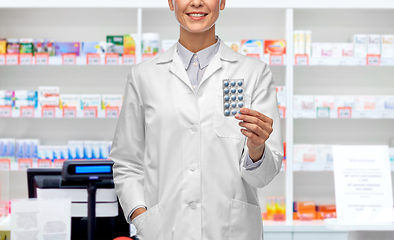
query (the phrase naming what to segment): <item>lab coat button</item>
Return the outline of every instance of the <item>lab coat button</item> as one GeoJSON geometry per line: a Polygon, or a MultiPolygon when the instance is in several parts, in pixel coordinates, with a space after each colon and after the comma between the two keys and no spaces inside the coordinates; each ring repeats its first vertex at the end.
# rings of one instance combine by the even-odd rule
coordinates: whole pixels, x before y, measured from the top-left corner
{"type": "Polygon", "coordinates": [[[203,91],[201,90],[199,92],[198,90],[198,95],[200,98],[203,94],[203,91]]]}
{"type": "Polygon", "coordinates": [[[193,171],[195,171],[197,169],[197,165],[195,164],[191,164],[190,166],[190,170],[193,171]]]}
{"type": "Polygon", "coordinates": [[[194,65],[195,67],[199,64],[195,62],[193,65],[194,65]]]}
{"type": "Polygon", "coordinates": [[[189,205],[189,207],[193,210],[195,210],[197,208],[197,204],[195,202],[191,202],[189,205]]]}
{"type": "Polygon", "coordinates": [[[191,130],[194,132],[197,132],[198,130],[197,126],[192,126],[191,130]]]}

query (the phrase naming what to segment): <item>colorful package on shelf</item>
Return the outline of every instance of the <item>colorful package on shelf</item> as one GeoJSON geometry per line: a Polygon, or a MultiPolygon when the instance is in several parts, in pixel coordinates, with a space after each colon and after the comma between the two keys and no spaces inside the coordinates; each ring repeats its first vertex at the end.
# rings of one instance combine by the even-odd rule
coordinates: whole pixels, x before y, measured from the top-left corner
{"type": "Polygon", "coordinates": [[[99,143],[100,155],[100,159],[108,159],[110,150],[110,143],[107,141],[100,141],[99,143]]]}
{"type": "Polygon", "coordinates": [[[376,110],[386,110],[393,111],[394,109],[394,96],[376,96],[376,110]]]}
{"type": "Polygon", "coordinates": [[[98,159],[102,158],[100,156],[100,141],[91,141],[92,151],[92,155],[91,153],[92,159],[98,159]]]}
{"type": "Polygon", "coordinates": [[[42,87],[38,87],[38,105],[40,108],[45,107],[59,107],[59,87],[53,87],[49,86],[49,87],[44,86],[42,87]]]}
{"type": "Polygon", "coordinates": [[[321,107],[328,108],[331,110],[329,111],[334,111],[336,107],[336,98],[333,96],[320,95],[316,95],[315,98],[315,106],[316,108],[321,107]]]}
{"type": "Polygon", "coordinates": [[[56,50],[55,51],[56,56],[62,56],[62,54],[74,54],[77,56],[81,55],[80,54],[80,43],[78,42],[56,42],[55,47],[56,50]]]}
{"type": "Polygon", "coordinates": [[[38,96],[39,98],[46,97],[52,97],[59,96],[60,91],[59,87],[55,86],[39,86],[38,89],[38,96]]]}
{"type": "Polygon", "coordinates": [[[51,39],[45,39],[44,42],[44,47],[45,53],[48,53],[50,57],[51,56],[55,56],[56,54],[56,47],[55,47],[57,43],[55,43],[55,40],[51,39]]]}
{"type": "Polygon", "coordinates": [[[240,48],[241,50],[240,46],[240,42],[225,42],[225,44],[231,48],[233,50],[238,53],[240,53],[240,48]]]}
{"type": "Polygon", "coordinates": [[[19,159],[23,158],[36,159],[38,158],[38,147],[40,144],[40,140],[36,139],[19,139],[17,140],[16,141],[16,158],[19,159]]]}
{"type": "Polygon", "coordinates": [[[354,35],[353,34],[352,40],[354,47],[354,57],[359,58],[365,58],[367,55],[367,35],[363,35],[358,34],[354,35]]]}
{"type": "Polygon", "coordinates": [[[276,54],[286,54],[286,41],[284,40],[264,40],[264,54],[267,58],[269,55],[276,54]]]}
{"type": "Polygon", "coordinates": [[[106,50],[106,42],[82,42],[81,47],[81,55],[94,54],[105,54],[106,50]]]}
{"type": "Polygon", "coordinates": [[[57,159],[66,160],[68,159],[68,146],[52,146],[53,155],[53,159],[57,159]]]}
{"type": "Polygon", "coordinates": [[[283,197],[268,197],[266,200],[266,209],[267,211],[265,217],[266,215],[266,219],[264,220],[284,221],[285,221],[286,207],[285,202],[285,198],[283,197]]]}
{"type": "Polygon", "coordinates": [[[109,95],[102,95],[101,100],[102,98],[102,109],[106,109],[108,107],[118,107],[119,109],[120,110],[122,106],[123,98],[124,97],[120,94],[113,94],[109,95]]]}
{"type": "Polygon", "coordinates": [[[66,107],[74,107],[77,109],[75,110],[81,109],[81,100],[80,95],[68,94],[60,94],[59,97],[60,102],[59,104],[59,108],[62,109],[66,107]]]}
{"type": "Polygon", "coordinates": [[[309,145],[295,144],[294,147],[294,162],[302,163],[304,162],[308,162],[308,163],[312,162],[316,162],[317,154],[315,145],[309,145]]]}
{"type": "Polygon", "coordinates": [[[330,145],[317,145],[316,148],[316,162],[325,163],[333,163],[333,147],[330,145]]]}
{"type": "Polygon", "coordinates": [[[164,52],[171,48],[174,44],[176,44],[178,40],[174,40],[176,39],[172,40],[162,40],[162,52],[164,52]]]}
{"type": "Polygon", "coordinates": [[[33,45],[34,40],[32,39],[20,39],[20,52],[21,54],[25,53],[29,53],[33,54],[34,52],[34,43],[33,45]]]}
{"type": "Polygon", "coordinates": [[[136,53],[136,47],[138,42],[138,35],[136,34],[125,34],[123,37],[123,45],[124,47],[123,52],[124,54],[128,54],[135,55],[136,53]]]}
{"type": "Polygon", "coordinates": [[[381,53],[381,36],[379,35],[368,35],[367,40],[367,54],[376,55],[380,55],[381,53]]]}
{"type": "Polygon", "coordinates": [[[253,57],[254,58],[261,59],[262,56],[263,58],[263,48],[264,48],[263,44],[263,40],[242,40],[241,43],[241,53],[247,56],[253,57]]]}
{"type": "Polygon", "coordinates": [[[312,57],[316,58],[325,57],[332,57],[333,53],[333,44],[331,43],[312,43],[312,57]]]}
{"type": "Polygon", "coordinates": [[[106,52],[109,53],[117,53],[121,56],[123,54],[124,50],[124,37],[119,35],[120,36],[115,36],[111,35],[106,37],[107,46],[106,47],[106,52]]]}
{"type": "Polygon", "coordinates": [[[11,99],[11,101],[14,97],[14,91],[8,90],[0,90],[0,99],[11,99]]]}
{"type": "Polygon", "coordinates": [[[294,110],[299,111],[311,110],[315,110],[315,107],[314,96],[308,95],[296,95],[293,97],[294,105],[294,110]]]}
{"type": "Polygon", "coordinates": [[[14,107],[15,109],[19,109],[22,107],[32,107],[37,108],[38,106],[38,95],[37,91],[29,90],[16,90],[14,93],[14,107]]]}
{"type": "Polygon", "coordinates": [[[316,206],[315,202],[298,202],[296,203],[297,207],[297,211],[298,219],[302,221],[308,221],[315,220],[316,218],[316,206]]]}
{"type": "Polygon", "coordinates": [[[161,36],[157,33],[144,33],[143,32],[141,41],[142,45],[142,54],[155,54],[159,53],[160,37],[161,36]]]}
{"type": "Polygon", "coordinates": [[[376,108],[376,97],[374,96],[356,96],[355,110],[363,111],[364,110],[375,110],[376,108]]]}
{"type": "Polygon", "coordinates": [[[9,159],[10,161],[14,161],[15,159],[15,139],[0,139],[0,159],[9,159]]]}
{"type": "Polygon", "coordinates": [[[82,109],[86,107],[97,107],[98,110],[101,109],[101,95],[90,94],[86,94],[84,95],[80,95],[81,101],[81,107],[82,109]]]}
{"type": "Polygon", "coordinates": [[[340,107],[351,107],[353,110],[355,107],[356,97],[354,96],[337,96],[337,100],[336,100],[338,109],[340,107]]]}
{"type": "Polygon", "coordinates": [[[53,146],[49,146],[45,145],[43,146],[38,146],[38,159],[45,159],[52,160],[54,159],[53,150],[53,146]]]}
{"type": "Polygon", "coordinates": [[[286,87],[281,86],[277,86],[279,87],[276,87],[277,96],[278,106],[281,107],[286,107],[286,103],[287,99],[286,94],[286,87]]]}
{"type": "Polygon", "coordinates": [[[7,41],[3,39],[0,39],[0,54],[6,54],[7,50],[7,41]]]}
{"type": "Polygon", "coordinates": [[[394,35],[382,35],[381,38],[381,58],[394,58],[394,35]]]}
{"type": "Polygon", "coordinates": [[[19,54],[20,48],[20,44],[18,39],[7,39],[7,53],[10,54],[19,54]]]}
{"type": "Polygon", "coordinates": [[[337,214],[336,213],[336,205],[317,205],[316,208],[316,219],[318,220],[322,220],[330,218],[336,218],[337,214]]]}
{"type": "Polygon", "coordinates": [[[332,57],[340,58],[345,57],[353,57],[353,44],[351,43],[334,43],[333,46],[333,50],[332,57]]]}
{"type": "Polygon", "coordinates": [[[84,157],[84,142],[82,141],[68,141],[68,153],[69,159],[83,159],[84,157]]]}

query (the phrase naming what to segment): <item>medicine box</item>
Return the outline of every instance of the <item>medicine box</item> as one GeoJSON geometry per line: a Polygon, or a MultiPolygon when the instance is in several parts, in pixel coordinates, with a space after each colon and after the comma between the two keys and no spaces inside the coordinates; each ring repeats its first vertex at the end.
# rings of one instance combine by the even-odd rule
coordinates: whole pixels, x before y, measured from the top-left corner
{"type": "Polygon", "coordinates": [[[81,101],[81,107],[82,109],[86,107],[97,107],[97,109],[101,109],[101,95],[90,94],[86,94],[84,95],[80,95],[81,101]]]}
{"type": "Polygon", "coordinates": [[[293,99],[294,99],[294,110],[299,111],[311,110],[315,110],[315,107],[314,96],[310,95],[295,95],[293,99]]]}
{"type": "Polygon", "coordinates": [[[55,52],[56,56],[62,56],[62,54],[74,54],[77,56],[81,55],[80,54],[80,43],[78,42],[56,42],[55,49],[56,49],[55,52]]]}
{"type": "Polygon", "coordinates": [[[381,58],[394,58],[394,35],[382,35],[381,38],[381,58]]]}
{"type": "Polygon", "coordinates": [[[315,97],[315,106],[316,108],[321,107],[326,107],[330,108],[331,111],[335,110],[336,106],[336,100],[334,96],[318,95],[316,96],[315,97]]]}
{"type": "Polygon", "coordinates": [[[366,58],[367,52],[367,35],[363,35],[358,34],[354,35],[353,34],[352,40],[354,47],[354,57],[359,58],[366,58]]]}
{"type": "Polygon", "coordinates": [[[380,55],[381,53],[381,36],[379,35],[368,35],[367,44],[367,54],[376,55],[380,55]]]}
{"type": "Polygon", "coordinates": [[[241,43],[241,53],[247,56],[259,59],[263,56],[263,40],[242,40],[241,43]]]}
{"type": "Polygon", "coordinates": [[[298,163],[307,162],[316,162],[317,153],[315,145],[294,145],[294,162],[300,162],[298,163]]]}
{"type": "Polygon", "coordinates": [[[59,97],[60,102],[59,103],[59,108],[62,109],[65,107],[74,107],[78,110],[79,109],[81,109],[81,100],[80,95],[68,94],[60,94],[59,97]]]}
{"type": "Polygon", "coordinates": [[[102,95],[101,100],[102,98],[102,109],[106,109],[108,107],[117,107],[120,109],[121,109],[123,100],[123,96],[119,94],[113,94],[111,95],[102,95]]]}
{"type": "Polygon", "coordinates": [[[333,55],[333,44],[331,43],[312,43],[312,57],[316,58],[325,57],[332,57],[333,55]]]}
{"type": "Polygon", "coordinates": [[[238,53],[240,53],[241,46],[240,42],[225,42],[225,44],[233,50],[238,53]]]}
{"type": "Polygon", "coordinates": [[[279,107],[286,107],[286,100],[287,102],[286,93],[286,87],[281,86],[277,86],[279,87],[276,87],[277,96],[278,104],[279,107]]]}
{"type": "Polygon", "coordinates": [[[264,40],[264,55],[265,57],[269,57],[269,55],[276,54],[280,54],[285,55],[286,53],[286,41],[284,40],[264,40]]]}
{"type": "Polygon", "coordinates": [[[124,52],[124,36],[116,35],[118,36],[111,35],[109,36],[107,36],[106,40],[107,44],[106,51],[108,53],[117,53],[121,56],[124,52]]]}
{"type": "Polygon", "coordinates": [[[356,96],[356,98],[355,109],[360,111],[367,110],[375,110],[376,108],[376,97],[374,96],[356,96]]]}

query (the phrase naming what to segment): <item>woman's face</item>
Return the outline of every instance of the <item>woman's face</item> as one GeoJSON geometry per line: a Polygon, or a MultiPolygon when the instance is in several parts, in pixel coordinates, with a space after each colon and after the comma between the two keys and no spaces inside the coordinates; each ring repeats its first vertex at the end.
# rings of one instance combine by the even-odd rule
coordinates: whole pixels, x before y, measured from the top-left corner
{"type": "Polygon", "coordinates": [[[168,0],[171,11],[174,11],[177,20],[184,29],[192,33],[199,33],[204,32],[208,30],[214,25],[217,20],[219,16],[219,10],[223,10],[225,6],[225,0],[168,0]]]}

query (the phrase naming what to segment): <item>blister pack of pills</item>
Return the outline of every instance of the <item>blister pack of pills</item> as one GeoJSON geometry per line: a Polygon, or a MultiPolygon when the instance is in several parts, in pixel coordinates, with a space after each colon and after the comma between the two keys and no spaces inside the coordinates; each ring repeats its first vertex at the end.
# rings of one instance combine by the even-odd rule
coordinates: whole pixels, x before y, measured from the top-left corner
{"type": "Polygon", "coordinates": [[[223,90],[223,110],[224,116],[233,116],[237,113],[239,113],[240,108],[244,107],[245,103],[244,96],[244,80],[242,79],[225,79],[222,84],[223,90]]]}

